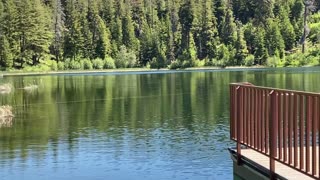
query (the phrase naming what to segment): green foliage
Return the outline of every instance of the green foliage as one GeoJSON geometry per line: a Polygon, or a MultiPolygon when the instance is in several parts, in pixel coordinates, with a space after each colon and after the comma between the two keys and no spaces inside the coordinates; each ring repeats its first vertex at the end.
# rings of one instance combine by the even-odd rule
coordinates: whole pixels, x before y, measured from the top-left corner
{"type": "Polygon", "coordinates": [[[149,68],[154,69],[159,69],[159,64],[156,58],[153,58],[152,61],[150,61],[148,65],[149,65],[149,68]]]}
{"type": "Polygon", "coordinates": [[[316,23],[320,22],[320,12],[316,12],[318,13],[314,13],[314,14],[310,16],[310,23],[316,23]]]}
{"type": "Polygon", "coordinates": [[[45,61],[41,61],[38,65],[34,66],[25,66],[23,69],[23,71],[28,72],[42,72],[57,71],[58,69],[58,65],[56,61],[51,60],[47,60],[45,61]]]}
{"type": "Polygon", "coordinates": [[[66,70],[65,67],[65,66],[64,62],[59,61],[57,64],[57,67],[59,71],[66,70]]]}
{"type": "Polygon", "coordinates": [[[240,22],[238,22],[237,33],[237,39],[235,43],[235,56],[236,62],[233,64],[231,65],[238,65],[242,64],[242,63],[245,59],[248,54],[248,52],[245,40],[244,39],[243,29],[242,28],[240,22]]]}
{"type": "Polygon", "coordinates": [[[71,60],[69,64],[68,70],[69,69],[74,70],[81,70],[82,68],[81,63],[79,61],[75,60],[71,60]]]}
{"type": "Polygon", "coordinates": [[[268,57],[268,51],[266,47],[265,36],[265,30],[263,28],[259,28],[255,30],[254,45],[254,54],[255,58],[260,65],[264,64],[266,60],[268,57]]]}
{"type": "Polygon", "coordinates": [[[136,66],[137,65],[137,61],[136,56],[134,53],[135,52],[129,51],[127,50],[126,46],[121,46],[119,51],[115,60],[115,64],[117,68],[131,68],[136,66]]]}
{"type": "Polygon", "coordinates": [[[103,69],[105,64],[104,65],[104,61],[102,59],[98,58],[93,60],[92,59],[93,68],[96,69],[103,69]]]}
{"type": "Polygon", "coordinates": [[[316,22],[318,23],[314,23],[310,24],[310,31],[309,38],[313,44],[318,43],[320,43],[320,21],[316,22]]]}
{"type": "Polygon", "coordinates": [[[268,50],[268,54],[271,56],[272,56],[276,55],[276,51],[280,53],[280,57],[283,57],[284,51],[285,46],[284,41],[279,28],[279,22],[275,20],[271,19],[269,19],[268,22],[268,27],[266,33],[266,37],[267,41],[266,42],[266,46],[268,50]]]}
{"type": "Polygon", "coordinates": [[[195,60],[193,63],[193,67],[204,67],[205,65],[205,60],[195,60]]]}
{"type": "Polygon", "coordinates": [[[268,57],[266,64],[268,67],[277,67],[277,66],[280,62],[281,61],[279,57],[277,56],[271,56],[273,57],[268,57]]]}
{"type": "Polygon", "coordinates": [[[93,64],[89,59],[85,59],[81,62],[83,62],[83,69],[85,70],[89,70],[93,69],[93,64]]]}
{"type": "Polygon", "coordinates": [[[10,48],[10,45],[6,37],[0,35],[0,62],[1,66],[7,68],[11,68],[13,65],[13,55],[10,48]]]}
{"type": "MultiPolygon", "coordinates": [[[[280,10],[279,18],[280,20],[280,31],[284,41],[285,49],[286,50],[290,50],[294,47],[295,43],[296,36],[293,25],[292,25],[288,16],[287,17],[288,13],[283,7],[280,10]]],[[[281,39],[280,41],[282,41],[281,39]]]]}
{"type": "MultiPolygon", "coordinates": [[[[227,66],[256,64],[265,65],[276,56],[282,59],[281,63],[286,66],[316,64],[316,56],[306,54],[306,59],[288,57],[295,60],[287,60],[283,55],[298,47],[303,33],[303,15],[304,7],[303,0],[276,1],[254,0],[216,0],[212,1],[202,0],[145,1],[141,0],[130,1],[102,0],[44,0],[1,0],[0,5],[0,69],[20,68],[31,69],[33,65],[37,70],[46,69],[48,65],[43,65],[46,59],[52,59],[59,63],[48,67],[52,70],[84,69],[101,68],[126,68],[150,65],[151,68],[161,68],[166,67],[179,68],[194,67],[206,65],[223,67],[227,66]],[[253,54],[255,61],[251,62],[253,54]]],[[[320,8],[318,1],[314,1],[315,10],[307,19],[307,24],[310,29],[310,33],[306,40],[313,46],[319,45],[320,35],[320,13],[315,12],[320,8]]]]}
{"type": "MultiPolygon", "coordinates": [[[[193,9],[194,4],[192,0],[187,0],[180,6],[179,13],[179,19],[181,26],[181,51],[184,53],[184,52],[189,50],[190,42],[190,33],[193,23],[194,18],[193,9]]],[[[184,56],[186,55],[182,55],[184,56]]]]}
{"type": "Polygon", "coordinates": [[[292,54],[288,56],[285,57],[284,66],[287,67],[295,67],[299,66],[300,62],[299,64],[299,61],[305,58],[303,54],[302,53],[298,53],[296,54],[292,54]]]}
{"type": "Polygon", "coordinates": [[[217,62],[219,62],[214,64],[217,66],[222,67],[226,67],[227,65],[231,65],[235,63],[233,62],[234,58],[234,53],[235,53],[233,48],[231,47],[233,46],[226,46],[223,44],[219,46],[217,52],[217,62]]]}
{"type": "Polygon", "coordinates": [[[232,45],[234,46],[237,39],[237,33],[236,35],[237,29],[236,24],[235,24],[232,11],[229,9],[228,9],[225,16],[222,20],[221,25],[220,23],[221,28],[220,37],[223,43],[227,45],[232,45]]]}
{"type": "Polygon", "coordinates": [[[254,65],[254,61],[255,59],[254,55],[250,55],[246,57],[243,64],[246,66],[253,66],[254,65]]]}
{"type": "Polygon", "coordinates": [[[191,62],[186,60],[182,62],[182,68],[188,68],[193,66],[191,62]]]}
{"type": "MultiPolygon", "coordinates": [[[[79,70],[83,69],[83,65],[80,63],[80,59],[66,59],[64,63],[64,70],[69,70],[67,69],[74,70],[79,70]]],[[[58,68],[60,69],[62,67],[58,68]]],[[[62,65],[58,65],[60,66],[62,65]]]]}
{"type": "Polygon", "coordinates": [[[51,69],[49,70],[56,71],[58,70],[58,65],[56,61],[52,60],[48,60],[44,61],[44,65],[45,64],[51,69]]]}
{"type": "Polygon", "coordinates": [[[104,67],[102,68],[107,69],[115,69],[116,67],[114,59],[110,57],[106,57],[104,61],[104,67]]]}
{"type": "Polygon", "coordinates": [[[182,67],[182,63],[181,62],[177,60],[178,61],[174,61],[167,67],[172,70],[183,68],[182,67]]]}
{"type": "Polygon", "coordinates": [[[211,67],[211,66],[215,66],[215,65],[217,61],[216,59],[205,59],[204,62],[204,66],[211,67]]]}

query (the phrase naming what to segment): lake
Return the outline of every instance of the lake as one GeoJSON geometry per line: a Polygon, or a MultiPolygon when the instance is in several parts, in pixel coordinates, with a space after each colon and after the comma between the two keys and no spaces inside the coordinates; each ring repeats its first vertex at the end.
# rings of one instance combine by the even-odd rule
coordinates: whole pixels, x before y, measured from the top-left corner
{"type": "Polygon", "coordinates": [[[229,83],[247,81],[257,85],[320,92],[320,68],[259,69],[251,70],[242,69],[226,70],[169,71],[149,72],[72,74],[68,74],[37,76],[10,76],[0,79],[0,84],[11,83],[16,89],[10,94],[0,96],[1,105],[12,105],[15,116],[12,123],[6,124],[0,124],[0,177],[4,179],[97,179],[136,180],[186,179],[195,180],[233,179],[232,164],[227,148],[235,144],[229,140],[229,83]],[[34,84],[39,85],[38,89],[27,91],[21,88],[34,84]]]}

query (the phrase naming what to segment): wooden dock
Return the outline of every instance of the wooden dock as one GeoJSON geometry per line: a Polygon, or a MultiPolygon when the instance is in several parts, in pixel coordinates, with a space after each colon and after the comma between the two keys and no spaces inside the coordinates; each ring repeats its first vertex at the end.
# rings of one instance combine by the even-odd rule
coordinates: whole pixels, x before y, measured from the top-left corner
{"type": "MultiPolygon", "coordinates": [[[[320,179],[320,152],[319,148],[320,142],[320,93],[306,92],[283,89],[272,88],[255,86],[249,83],[232,83],[230,86],[230,138],[236,142],[236,150],[233,148],[233,157],[236,156],[234,169],[241,173],[241,163],[244,162],[254,166],[254,170],[259,172],[269,179],[320,179]]],[[[247,178],[252,179],[245,174],[247,178]]],[[[240,179],[244,179],[240,175],[240,179]]]]}
{"type": "MultiPolygon", "coordinates": [[[[276,161],[275,166],[275,173],[289,180],[311,180],[314,179],[282,163],[276,161]]],[[[250,160],[269,170],[270,162],[269,157],[258,152],[254,150],[250,149],[242,149],[241,151],[241,155],[250,160]]],[[[319,171],[317,170],[316,175],[317,176],[319,177],[319,171]]],[[[317,162],[317,166],[316,169],[319,169],[318,167],[319,165],[317,162]]],[[[319,152],[319,148],[317,148],[318,150],[319,152]]]]}

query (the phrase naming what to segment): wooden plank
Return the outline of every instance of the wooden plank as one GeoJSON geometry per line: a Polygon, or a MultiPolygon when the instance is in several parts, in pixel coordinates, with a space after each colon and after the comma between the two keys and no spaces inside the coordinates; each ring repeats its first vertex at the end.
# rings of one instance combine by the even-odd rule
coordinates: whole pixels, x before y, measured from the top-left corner
{"type": "MultiPolygon", "coordinates": [[[[314,179],[310,177],[288,166],[283,164],[276,161],[275,166],[275,173],[276,173],[285,178],[289,180],[302,180],[300,179],[306,180],[310,180],[314,179]]],[[[242,156],[247,158],[256,163],[268,169],[269,169],[269,157],[258,152],[254,150],[250,149],[242,149],[241,154],[242,152],[242,156]]],[[[315,172],[316,176],[319,177],[319,169],[317,166],[317,172],[315,172]]],[[[317,154],[319,154],[319,146],[317,146],[317,154]]],[[[304,150],[301,152],[304,152],[305,157],[306,156],[306,152],[305,147],[304,150]]],[[[298,163],[299,163],[300,158],[297,159],[298,163]]],[[[298,150],[299,154],[300,152],[300,147],[298,150]]],[[[317,158],[318,159],[319,159],[318,155],[317,158]]],[[[287,151],[289,150],[288,148],[287,151]]]]}

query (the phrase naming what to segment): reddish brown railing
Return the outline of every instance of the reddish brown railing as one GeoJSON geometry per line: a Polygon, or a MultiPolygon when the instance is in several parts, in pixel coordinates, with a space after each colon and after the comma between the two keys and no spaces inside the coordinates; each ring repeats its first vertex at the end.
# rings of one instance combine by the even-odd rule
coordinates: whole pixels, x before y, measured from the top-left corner
{"type": "Polygon", "coordinates": [[[230,85],[230,115],[231,139],[237,142],[238,163],[241,161],[241,145],[250,148],[270,157],[270,165],[271,179],[275,178],[275,161],[282,163],[315,179],[319,179],[320,165],[320,154],[319,147],[320,131],[319,133],[320,125],[319,113],[320,107],[320,94],[288,90],[270,88],[254,86],[247,83],[234,83],[230,85]]]}

